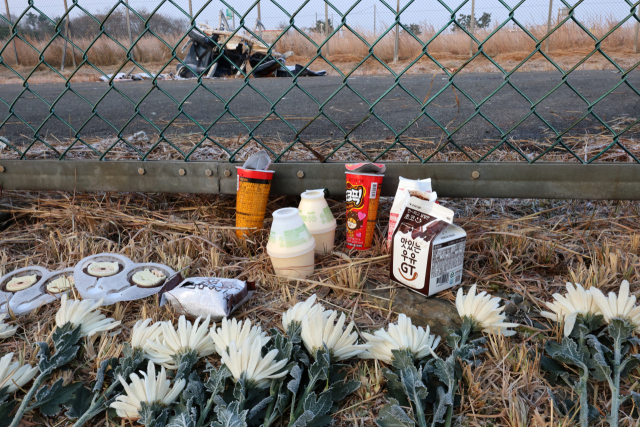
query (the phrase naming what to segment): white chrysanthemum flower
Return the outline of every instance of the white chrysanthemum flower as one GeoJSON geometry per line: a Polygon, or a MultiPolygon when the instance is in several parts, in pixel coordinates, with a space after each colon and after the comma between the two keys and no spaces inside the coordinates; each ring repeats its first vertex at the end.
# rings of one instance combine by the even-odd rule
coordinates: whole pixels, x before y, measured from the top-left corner
{"type": "Polygon", "coordinates": [[[367,341],[367,343],[373,345],[370,349],[360,354],[360,357],[364,359],[377,359],[390,365],[393,361],[393,355],[392,350],[409,350],[413,355],[414,360],[420,360],[430,354],[437,358],[434,351],[440,342],[441,338],[430,334],[430,329],[428,325],[426,329],[412,325],[411,319],[404,314],[400,314],[398,320],[398,324],[390,324],[387,332],[383,329],[376,331],[373,335],[366,333],[362,334],[367,341]]]}
{"type": "Polygon", "coordinates": [[[80,332],[82,336],[90,336],[100,332],[111,330],[119,325],[120,321],[115,322],[113,318],[107,318],[99,309],[103,300],[96,302],[90,299],[80,301],[76,300],[68,300],[67,294],[64,294],[61,299],[61,306],[56,315],[56,323],[57,327],[62,327],[70,322],[74,329],[79,326],[81,327],[80,332]]]}
{"type": "Polygon", "coordinates": [[[600,314],[600,310],[594,301],[593,296],[590,290],[586,290],[579,284],[566,283],[567,294],[564,296],[557,293],[553,294],[554,302],[545,302],[545,305],[553,312],[545,311],[540,312],[541,315],[551,320],[558,322],[564,322],[564,332],[565,336],[569,336],[573,329],[578,315],[600,314]]]}
{"type": "Polygon", "coordinates": [[[182,379],[174,384],[170,389],[170,381],[166,377],[166,372],[164,366],[156,378],[155,367],[153,362],[149,360],[147,373],[140,371],[144,379],[139,378],[135,373],[130,375],[131,383],[129,385],[122,376],[118,377],[127,395],[121,395],[117,397],[115,402],[111,403],[110,407],[116,409],[117,415],[122,418],[131,419],[140,419],[139,411],[141,408],[141,402],[166,406],[172,404],[183,390],[186,384],[186,380],[182,379]]]}
{"type": "Polygon", "coordinates": [[[508,323],[504,322],[506,316],[501,314],[505,307],[499,307],[500,298],[493,298],[487,292],[483,291],[476,295],[476,283],[471,288],[465,297],[462,288],[459,288],[456,299],[456,308],[461,318],[469,318],[481,328],[483,332],[508,336],[516,334],[516,331],[510,330],[508,328],[520,326],[516,323],[508,323]]]}
{"type": "Polygon", "coordinates": [[[302,320],[305,315],[309,316],[313,310],[318,309],[323,311],[323,307],[319,304],[314,305],[317,299],[317,295],[313,293],[313,295],[303,302],[299,302],[282,314],[282,322],[284,330],[288,331],[290,324],[296,322],[301,325],[302,320]]]}
{"type": "Polygon", "coordinates": [[[4,320],[7,316],[6,312],[5,314],[0,314],[0,339],[4,339],[14,335],[17,330],[17,326],[13,326],[13,327],[3,322],[4,320]]]}
{"type": "Polygon", "coordinates": [[[0,389],[8,387],[7,393],[12,393],[23,386],[31,380],[38,373],[38,367],[33,367],[28,364],[21,366],[19,362],[10,363],[14,353],[8,353],[0,359],[0,389]]]}
{"type": "Polygon", "coordinates": [[[281,371],[289,360],[274,361],[278,354],[278,350],[272,350],[263,357],[261,356],[262,346],[259,340],[255,340],[251,343],[245,341],[243,346],[238,348],[233,340],[230,344],[228,352],[226,350],[221,353],[222,362],[226,365],[236,381],[242,378],[251,385],[260,388],[268,388],[272,379],[276,379],[285,376],[288,372],[287,370],[281,371]]]}
{"type": "Polygon", "coordinates": [[[270,339],[260,326],[257,325],[252,327],[250,319],[238,322],[236,318],[230,319],[224,318],[221,323],[221,327],[215,329],[215,324],[210,331],[210,336],[215,344],[215,350],[218,355],[227,350],[231,342],[235,342],[238,348],[242,348],[246,340],[251,345],[254,340],[259,340],[262,346],[266,345],[270,339]]]}
{"type": "Polygon", "coordinates": [[[301,337],[308,351],[315,357],[316,352],[321,349],[326,345],[333,359],[339,361],[348,359],[357,355],[372,347],[368,344],[360,345],[356,344],[358,336],[357,333],[351,333],[355,325],[352,321],[344,331],[343,329],[346,321],[346,317],[343,312],[335,325],[334,323],[337,316],[337,312],[333,311],[328,312],[319,310],[312,310],[310,314],[303,316],[301,337]]]}
{"type": "Polygon", "coordinates": [[[152,319],[148,318],[146,319],[137,321],[133,328],[131,336],[131,347],[134,349],[140,349],[146,352],[150,346],[150,342],[154,341],[159,339],[162,333],[162,322],[157,322],[151,325],[152,319]]]}
{"type": "Polygon", "coordinates": [[[630,295],[629,282],[624,280],[620,286],[619,295],[610,292],[607,298],[598,288],[590,288],[595,302],[599,308],[604,318],[604,320],[608,325],[615,318],[628,320],[635,327],[637,332],[640,332],[640,306],[635,306],[636,296],[630,295]]]}
{"type": "Polygon", "coordinates": [[[177,331],[170,322],[161,322],[162,334],[156,341],[148,341],[148,347],[146,351],[148,359],[169,369],[177,369],[176,360],[182,355],[192,351],[196,352],[198,359],[212,354],[215,350],[215,345],[208,333],[209,327],[210,315],[199,325],[201,317],[198,317],[193,324],[186,320],[185,316],[180,316],[177,331]]]}

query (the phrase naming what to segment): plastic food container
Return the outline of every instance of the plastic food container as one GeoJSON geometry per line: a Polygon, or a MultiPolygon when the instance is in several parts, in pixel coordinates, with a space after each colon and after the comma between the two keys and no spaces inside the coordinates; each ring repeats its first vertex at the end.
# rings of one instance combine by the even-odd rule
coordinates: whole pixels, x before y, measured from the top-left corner
{"type": "Polygon", "coordinates": [[[273,221],[267,246],[267,252],[271,259],[276,274],[293,278],[305,278],[312,274],[314,269],[314,250],[316,246],[316,242],[300,216],[297,208],[284,208],[273,212],[273,221]]]}
{"type": "Polygon", "coordinates": [[[324,254],[332,251],[335,243],[335,237],[336,221],[325,199],[323,190],[309,190],[301,194],[301,201],[298,208],[301,218],[316,241],[315,253],[324,254]]]}

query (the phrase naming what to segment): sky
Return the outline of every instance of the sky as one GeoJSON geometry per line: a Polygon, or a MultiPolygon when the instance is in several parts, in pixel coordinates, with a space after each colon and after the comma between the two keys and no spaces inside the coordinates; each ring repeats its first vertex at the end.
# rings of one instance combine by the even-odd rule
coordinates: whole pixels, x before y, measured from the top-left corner
{"type": "MultiPolygon", "coordinates": [[[[329,16],[334,22],[342,20],[341,14],[353,7],[346,18],[346,24],[363,30],[374,31],[374,20],[378,33],[393,24],[395,17],[394,13],[389,7],[396,8],[396,0],[386,4],[379,0],[333,0],[337,11],[329,6],[329,16]]],[[[436,0],[400,0],[400,7],[410,4],[401,15],[401,21],[406,24],[432,25],[439,28],[447,24],[451,13],[436,0]]],[[[253,6],[257,0],[227,0],[227,6],[219,0],[191,0],[194,15],[200,11],[197,21],[217,25],[219,11],[228,9],[228,5],[232,5],[241,14],[249,12],[246,18],[246,25],[253,28],[257,15],[257,9],[253,6]]],[[[626,17],[629,13],[630,8],[624,0],[585,0],[575,9],[575,17],[588,24],[594,20],[605,20],[610,19],[616,22],[626,17]]],[[[289,21],[289,17],[276,5],[278,4],[289,13],[294,13],[303,1],[297,0],[285,0],[273,1],[261,0],[262,21],[267,29],[277,29],[281,24],[289,21]]],[[[549,0],[524,0],[523,4],[516,10],[515,18],[526,25],[546,24],[549,12],[549,0]]],[[[310,0],[295,17],[295,24],[302,28],[312,27],[316,19],[324,19],[325,8],[323,0],[310,0]]],[[[508,17],[508,10],[497,0],[475,0],[475,15],[479,18],[484,12],[491,13],[492,23],[505,21],[508,17]]],[[[64,11],[64,0],[32,0],[35,6],[50,17],[60,16],[64,11]]],[[[91,12],[103,12],[114,6],[115,0],[77,0],[78,4],[91,12]]],[[[471,0],[441,0],[452,9],[457,8],[461,3],[465,3],[458,13],[470,14],[471,8],[471,0]]],[[[28,0],[8,0],[12,17],[29,8],[28,0]]],[[[131,7],[152,10],[159,4],[160,0],[128,0],[131,7]]],[[[169,16],[185,16],[167,0],[158,11],[169,16]]],[[[553,0],[553,17],[557,18],[560,8],[564,6],[561,0],[553,0]]],[[[171,0],[176,4],[189,11],[189,0],[171,0]]],[[[502,0],[511,6],[515,6],[519,0],[502,0]]],[[[578,0],[564,0],[574,5],[578,0]]],[[[73,16],[84,12],[72,11],[73,16]]],[[[3,6],[0,2],[0,10],[4,14],[3,6]]],[[[67,0],[69,5],[73,5],[73,0],[67,0]]],[[[236,16],[236,25],[240,18],[236,16]]]]}

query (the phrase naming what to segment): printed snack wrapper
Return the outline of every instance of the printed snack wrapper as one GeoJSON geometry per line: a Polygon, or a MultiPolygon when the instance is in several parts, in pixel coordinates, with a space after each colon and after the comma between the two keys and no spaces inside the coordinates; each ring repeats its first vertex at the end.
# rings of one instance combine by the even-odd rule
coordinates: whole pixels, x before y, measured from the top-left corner
{"type": "Polygon", "coordinates": [[[427,193],[409,192],[392,239],[391,248],[390,277],[391,281],[405,286],[417,292],[428,296],[460,284],[462,276],[466,235],[463,229],[452,224],[454,214],[453,211],[428,200],[427,193]]]}
{"type": "Polygon", "coordinates": [[[346,172],[346,205],[347,249],[367,250],[371,248],[378,211],[380,195],[380,188],[384,175],[374,174],[368,174],[357,172],[346,172]]]}
{"type": "Polygon", "coordinates": [[[430,193],[429,198],[430,201],[435,202],[437,198],[437,194],[434,192],[432,193],[431,179],[413,180],[399,177],[399,183],[390,212],[387,242],[387,246],[390,247],[393,233],[395,230],[399,215],[404,207],[407,191],[410,190],[430,193]]]}
{"type": "Polygon", "coordinates": [[[246,282],[234,279],[196,277],[185,280],[172,290],[162,294],[161,306],[167,301],[178,313],[196,317],[205,317],[210,315],[213,321],[217,321],[227,317],[254,295],[255,291],[255,282],[246,282]]]}

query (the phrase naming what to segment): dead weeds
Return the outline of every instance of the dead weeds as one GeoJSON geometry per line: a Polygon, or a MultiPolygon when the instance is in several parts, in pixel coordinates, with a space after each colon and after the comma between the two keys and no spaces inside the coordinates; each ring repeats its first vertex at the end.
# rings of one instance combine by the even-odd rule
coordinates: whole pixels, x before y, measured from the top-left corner
{"type": "MultiPolygon", "coordinates": [[[[242,307],[236,316],[260,322],[265,328],[279,327],[279,315],[292,304],[317,291],[324,305],[344,311],[360,331],[378,328],[395,319],[388,300],[367,301],[362,296],[363,281],[389,287],[385,238],[391,200],[382,198],[374,248],[366,252],[348,252],[344,246],[344,211],[339,200],[329,200],[339,221],[336,253],[318,256],[315,274],[307,280],[287,281],[275,277],[265,250],[268,231],[264,230],[240,243],[234,233],[235,198],[227,196],[129,194],[89,194],[4,192],[0,210],[10,212],[12,217],[0,240],[0,275],[28,265],[41,265],[53,270],[72,266],[85,256],[102,252],[118,252],[137,262],[162,262],[177,270],[187,267],[186,276],[219,276],[258,280],[260,296],[242,307]]],[[[461,425],[538,426],[575,425],[563,418],[550,405],[550,390],[561,391],[548,385],[539,364],[545,335],[559,338],[561,334],[536,313],[568,280],[598,287],[607,292],[616,288],[623,279],[628,279],[635,294],[640,290],[640,204],[635,202],[610,202],[530,200],[443,199],[441,203],[456,210],[457,223],[468,232],[464,285],[476,284],[504,299],[512,319],[531,325],[511,340],[492,336],[478,366],[465,369],[462,402],[455,415],[461,425]]],[[[158,320],[178,320],[169,307],[159,308],[157,296],[105,308],[109,315],[122,320],[124,326],[115,337],[100,336],[86,341],[79,359],[87,362],[64,374],[69,381],[92,381],[99,361],[120,353],[120,344],[128,340],[134,322],[143,315],[158,320]]],[[[379,365],[370,360],[353,363],[350,375],[363,380],[363,388],[349,398],[335,416],[337,425],[375,425],[375,416],[384,399],[384,386],[379,365]]],[[[50,339],[57,307],[55,303],[11,321],[20,326],[17,335],[0,343],[0,353],[16,352],[22,360],[35,360],[34,342],[50,339]]],[[[270,201],[264,229],[268,229],[272,211],[297,204],[295,197],[282,197],[270,201]]],[[[597,389],[597,407],[604,413],[609,399],[607,387],[597,389]]],[[[634,371],[622,388],[622,395],[638,387],[640,372],[634,371]]],[[[45,420],[37,413],[29,420],[33,423],[55,425],[64,419],[45,420]]],[[[626,425],[631,426],[631,406],[626,406],[626,425]]],[[[445,291],[440,297],[453,301],[454,291],[445,291]]],[[[103,419],[94,425],[106,425],[103,419]]]]}

